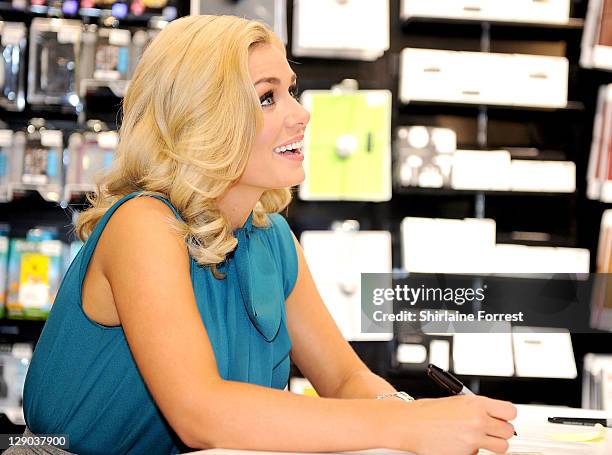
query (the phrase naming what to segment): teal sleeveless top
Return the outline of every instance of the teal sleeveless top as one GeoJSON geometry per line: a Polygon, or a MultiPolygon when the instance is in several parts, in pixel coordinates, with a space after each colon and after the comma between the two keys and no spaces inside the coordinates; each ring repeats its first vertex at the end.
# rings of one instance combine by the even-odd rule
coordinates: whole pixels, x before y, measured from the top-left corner
{"type": "MultiPolygon", "coordinates": [[[[25,382],[23,405],[26,424],[34,434],[65,434],[69,435],[70,451],[82,454],[159,454],[178,453],[186,448],[164,418],[147,388],[132,356],[122,326],[108,327],[91,320],[82,309],[82,286],[87,268],[99,238],[109,219],[119,206],[140,193],[133,193],[124,197],[113,205],[99,222],[66,273],[35,349],[25,382]]],[[[244,226],[234,232],[238,240],[238,246],[218,270],[227,274],[224,280],[215,279],[208,267],[201,267],[191,258],[190,275],[200,315],[212,345],[221,377],[227,380],[246,382],[279,389],[286,388],[289,373],[291,344],[286,325],[285,300],[292,290],[297,278],[297,256],[290,229],[284,218],[277,214],[268,214],[269,226],[264,228],[253,227],[252,212],[244,226]]],[[[180,218],[179,212],[162,197],[152,196],[163,201],[180,218]]]]}

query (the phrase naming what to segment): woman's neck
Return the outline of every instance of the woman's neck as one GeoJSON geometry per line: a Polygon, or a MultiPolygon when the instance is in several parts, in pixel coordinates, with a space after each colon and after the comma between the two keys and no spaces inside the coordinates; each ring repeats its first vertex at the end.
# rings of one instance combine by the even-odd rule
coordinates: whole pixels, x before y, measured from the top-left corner
{"type": "Polygon", "coordinates": [[[229,189],[218,201],[218,207],[225,217],[229,220],[232,230],[235,230],[243,227],[248,218],[264,191],[260,188],[237,184],[229,189]]]}

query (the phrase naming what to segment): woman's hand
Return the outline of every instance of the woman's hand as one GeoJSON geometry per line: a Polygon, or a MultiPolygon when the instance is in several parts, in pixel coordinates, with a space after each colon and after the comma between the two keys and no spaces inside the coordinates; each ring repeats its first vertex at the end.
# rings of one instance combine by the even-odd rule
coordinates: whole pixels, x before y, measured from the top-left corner
{"type": "MultiPolygon", "coordinates": [[[[395,449],[412,451],[420,455],[468,455],[476,453],[480,449],[487,449],[496,453],[505,453],[508,449],[508,439],[514,435],[514,426],[508,422],[516,417],[516,407],[509,402],[496,400],[481,396],[456,396],[447,398],[417,400],[411,403],[405,403],[404,416],[401,421],[394,421],[392,425],[396,436],[393,440],[398,442],[398,447],[392,447],[395,449]]],[[[396,406],[395,411],[401,411],[396,406]]]]}

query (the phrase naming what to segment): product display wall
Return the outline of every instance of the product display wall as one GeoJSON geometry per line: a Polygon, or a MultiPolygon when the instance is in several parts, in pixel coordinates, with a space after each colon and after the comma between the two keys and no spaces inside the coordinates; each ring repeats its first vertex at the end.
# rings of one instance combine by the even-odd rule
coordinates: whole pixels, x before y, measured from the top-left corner
{"type": "MultiPolygon", "coordinates": [[[[546,272],[586,272],[595,270],[600,224],[606,201],[607,174],[595,164],[589,167],[591,193],[587,199],[587,173],[592,134],[608,134],[594,126],[598,102],[604,106],[610,91],[598,87],[612,82],[612,74],[605,71],[607,44],[605,37],[581,36],[588,2],[559,0],[540,10],[498,8],[503,1],[482,2],[481,17],[466,17],[465,11],[441,12],[434,1],[307,0],[297,1],[199,1],[199,13],[229,13],[266,20],[287,44],[288,56],[297,75],[302,102],[313,114],[305,140],[307,181],[296,191],[287,219],[301,241],[319,288],[343,333],[372,370],[417,396],[436,396],[440,392],[425,380],[423,366],[428,360],[453,369],[484,394],[524,403],[537,402],[580,406],[582,359],[585,353],[610,353],[610,335],[557,335],[540,341],[562,361],[548,376],[524,360],[524,334],[514,333],[489,341],[507,355],[496,358],[481,348],[477,357],[490,360],[476,365],[470,357],[479,342],[469,337],[431,336],[414,340],[398,334],[359,334],[358,305],[359,273],[401,270],[454,273],[479,270],[494,257],[495,270],[546,272]]],[[[166,2],[97,3],[82,1],[59,34],[58,23],[43,17],[51,6],[28,4],[23,12],[3,1],[2,45],[5,57],[0,139],[0,224],[0,274],[4,274],[6,315],[0,322],[0,343],[35,342],[41,329],[44,318],[58,280],[80,245],[71,237],[69,224],[92,185],[96,171],[108,168],[116,142],[117,106],[143,47],[156,33],[166,2]],[[98,8],[122,17],[113,28],[79,15],[98,8]],[[23,269],[44,275],[48,286],[21,286],[23,269]],[[61,68],[49,72],[49,62],[61,62],[61,68]],[[24,62],[16,72],[10,60],[24,62]],[[20,252],[9,257],[9,245],[20,252]]],[[[27,358],[27,349],[7,347],[9,358],[27,358]]],[[[187,2],[175,4],[178,16],[189,13],[187,2]]],[[[591,10],[608,4],[603,0],[588,3],[591,10]]],[[[599,361],[589,357],[589,369],[599,361]]]]}
{"type": "MultiPolygon", "coordinates": [[[[587,172],[598,87],[612,81],[610,73],[579,67],[587,2],[549,2],[543,9],[518,16],[522,8],[482,9],[482,18],[470,18],[458,7],[455,16],[435,6],[450,2],[405,2],[390,0],[389,45],[379,59],[342,54],[344,50],[304,51],[304,26],[298,23],[300,41],[296,47],[296,22],[302,17],[294,2],[288,13],[290,59],[294,61],[303,101],[309,102],[314,93],[325,93],[345,79],[356,79],[357,91],[390,91],[392,95],[391,121],[393,190],[391,200],[351,198],[344,194],[313,196],[310,183],[325,177],[329,169],[307,168],[307,184],[299,189],[287,215],[296,234],[304,233],[306,254],[317,255],[310,243],[312,232],[324,231],[337,237],[337,256],[342,256],[352,229],[329,231],[335,221],[355,220],[362,231],[392,234],[392,267],[398,271],[419,263],[431,272],[482,270],[479,252],[489,260],[494,251],[497,272],[595,271],[600,220],[605,205],[588,200],[585,193],[587,172]],[[483,218],[491,222],[493,239],[473,229],[443,231],[447,223],[472,218],[483,218]],[[422,235],[407,236],[406,223],[421,220],[428,223],[422,235]],[[407,52],[421,58],[407,67],[407,52]],[[415,71],[421,61],[423,80],[415,71]]],[[[497,370],[492,362],[472,362],[461,352],[480,352],[474,357],[488,358],[486,352],[474,351],[476,344],[461,337],[455,347],[449,337],[431,336],[425,339],[384,342],[359,342],[354,335],[345,335],[368,364],[398,387],[421,396],[436,396],[439,392],[424,379],[424,366],[431,358],[452,368],[455,359],[460,373],[483,393],[520,402],[539,402],[581,406],[582,357],[589,352],[608,352],[609,335],[566,334],[557,339],[543,337],[542,347],[552,346],[561,366],[547,376],[525,360],[530,353],[522,348],[526,338],[517,332],[498,346],[512,346],[497,370]]],[[[319,285],[328,296],[336,279],[339,290],[352,273],[344,267],[333,276],[326,275],[319,285]]],[[[351,143],[343,137],[343,115],[330,128],[338,128],[329,154],[350,149],[351,143]]],[[[325,148],[314,144],[304,149],[312,163],[323,158],[312,156],[325,148]]],[[[344,26],[344,34],[359,30],[374,38],[376,31],[344,26]]],[[[330,184],[348,183],[340,168],[330,184]]],[[[343,298],[328,303],[332,314],[337,314],[343,298]]],[[[336,167],[354,165],[338,154],[336,167]]],[[[340,323],[346,333],[354,314],[340,323]]],[[[481,3],[491,6],[506,3],[493,1],[481,3]]],[[[354,145],[354,157],[359,158],[359,145],[354,145]]],[[[320,1],[320,10],[332,2],[320,1]]]]}
{"type": "Polygon", "coordinates": [[[39,336],[63,275],[82,244],[75,240],[71,223],[85,200],[85,194],[95,188],[95,177],[110,166],[117,143],[117,109],[135,67],[146,45],[170,19],[189,13],[186,2],[138,0],[122,1],[65,0],[49,2],[38,0],[30,2],[16,0],[0,3],[0,60],[0,322],[0,428],[5,433],[20,433],[24,422],[21,407],[24,380],[34,344],[39,336]]]}

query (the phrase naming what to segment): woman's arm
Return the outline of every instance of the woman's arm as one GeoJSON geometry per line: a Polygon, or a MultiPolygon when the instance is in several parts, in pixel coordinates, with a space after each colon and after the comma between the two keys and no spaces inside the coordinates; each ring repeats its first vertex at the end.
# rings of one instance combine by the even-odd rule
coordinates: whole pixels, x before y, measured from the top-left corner
{"type": "Polygon", "coordinates": [[[214,447],[264,449],[310,450],[364,448],[380,445],[379,421],[372,417],[382,412],[381,403],[371,400],[349,404],[340,400],[318,400],[254,385],[222,380],[218,372],[215,356],[197,307],[190,279],[188,254],[184,242],[172,229],[169,222],[174,216],[169,208],[159,200],[143,196],[124,203],[111,218],[100,239],[97,250],[102,270],[111,287],[116,308],[132,354],[149,390],[167,420],[185,443],[196,448],[214,447]],[[336,422],[345,422],[344,430],[339,433],[334,429],[336,422]]]}
{"type": "Polygon", "coordinates": [[[298,277],[293,290],[286,302],[287,324],[292,344],[291,358],[305,377],[309,379],[320,396],[340,398],[375,398],[377,395],[396,391],[387,381],[371,372],[360,359],[342,335],[326,307],[317,289],[298,240],[294,237],[298,260],[298,277]]]}
{"type": "MultiPolygon", "coordinates": [[[[115,305],[133,357],[153,398],[170,425],[187,445],[196,448],[221,447],[239,449],[302,451],[341,451],[384,447],[414,451],[418,453],[466,455],[481,447],[499,452],[507,449],[506,439],[512,435],[512,426],[505,421],[514,418],[514,408],[510,404],[479,397],[465,397],[409,403],[393,400],[354,399],[346,400],[303,396],[250,384],[223,380],[219,375],[213,350],[197,308],[190,279],[188,254],[183,242],[166,221],[174,216],[162,202],[151,198],[136,198],[122,205],[109,222],[98,244],[102,269],[111,286],[115,305]]],[[[349,370],[342,368],[337,371],[356,371],[364,368],[348,355],[349,370]]],[[[331,386],[320,375],[323,391],[331,386]]],[[[338,389],[344,381],[336,382],[338,389]]]]}
{"type": "Polygon", "coordinates": [[[396,389],[384,379],[369,370],[364,370],[355,372],[344,381],[339,389],[335,392],[334,397],[347,399],[348,398],[374,398],[383,393],[391,393],[396,392],[396,389]]]}

